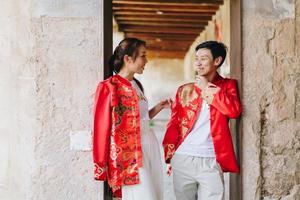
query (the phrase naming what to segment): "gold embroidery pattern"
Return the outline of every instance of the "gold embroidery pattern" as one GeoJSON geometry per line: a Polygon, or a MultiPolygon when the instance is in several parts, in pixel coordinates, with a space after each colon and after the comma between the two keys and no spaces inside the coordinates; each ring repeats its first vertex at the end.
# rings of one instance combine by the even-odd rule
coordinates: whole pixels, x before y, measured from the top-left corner
{"type": "Polygon", "coordinates": [[[124,106],[120,101],[116,107],[114,107],[114,112],[115,112],[119,115],[117,116],[122,116],[126,110],[133,110],[129,107],[124,106]]]}
{"type": "Polygon", "coordinates": [[[114,192],[121,189],[121,186],[112,185],[114,186],[111,187],[113,192],[114,192]]]}
{"type": "Polygon", "coordinates": [[[102,175],[106,170],[106,169],[101,167],[96,163],[94,163],[94,178],[96,179],[100,179],[100,178],[102,175]]]}
{"type": "Polygon", "coordinates": [[[166,159],[171,159],[175,151],[175,145],[173,144],[167,144],[163,147],[166,149],[166,158],[164,159],[168,160],[166,159]]]}
{"type": "Polygon", "coordinates": [[[182,102],[180,102],[183,107],[189,106],[189,104],[195,100],[198,96],[194,89],[194,84],[191,83],[189,84],[184,85],[181,92],[180,93],[180,101],[182,102]]]}
{"type": "Polygon", "coordinates": [[[179,95],[180,98],[179,101],[182,105],[182,106],[185,111],[185,113],[184,117],[181,118],[181,130],[180,134],[182,139],[184,139],[188,133],[189,129],[189,124],[194,117],[197,113],[198,108],[199,104],[199,95],[195,88],[194,84],[190,83],[190,84],[183,85],[180,92],[179,95]]]}
{"type": "Polygon", "coordinates": [[[109,146],[112,147],[110,149],[111,153],[110,151],[110,156],[112,160],[116,160],[119,155],[121,152],[122,151],[121,148],[117,147],[118,146],[114,143],[113,143],[109,146]]]}
{"type": "Polygon", "coordinates": [[[182,131],[181,132],[182,138],[186,138],[185,137],[188,131],[188,128],[184,126],[182,126],[182,131]]]}
{"type": "Polygon", "coordinates": [[[188,120],[185,118],[183,118],[181,122],[181,133],[180,131],[181,137],[184,137],[186,135],[188,128],[187,129],[188,124],[188,120]]]}
{"type": "Polygon", "coordinates": [[[112,122],[110,142],[110,148],[108,182],[111,187],[113,191],[119,190],[123,184],[128,185],[137,184],[139,180],[138,167],[142,167],[142,152],[141,148],[139,107],[138,103],[139,97],[133,89],[129,86],[127,86],[119,81],[118,78],[113,78],[113,80],[115,87],[114,103],[112,107],[112,122]]]}
{"type": "Polygon", "coordinates": [[[195,114],[196,113],[192,110],[188,110],[187,112],[187,116],[188,120],[191,120],[192,118],[195,114]]]}

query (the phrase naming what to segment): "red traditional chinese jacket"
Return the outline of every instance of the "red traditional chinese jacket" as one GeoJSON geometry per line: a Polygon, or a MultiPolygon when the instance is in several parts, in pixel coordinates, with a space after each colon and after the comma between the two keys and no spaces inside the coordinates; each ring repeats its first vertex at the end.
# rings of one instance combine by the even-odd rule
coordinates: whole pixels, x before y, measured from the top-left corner
{"type": "Polygon", "coordinates": [[[130,185],[139,183],[138,168],[142,166],[142,156],[140,132],[140,120],[138,102],[138,97],[130,82],[118,75],[115,75],[99,83],[95,96],[94,115],[93,146],[94,172],[94,178],[97,180],[107,180],[114,193],[120,196],[121,194],[120,190],[122,185],[130,185]]]}
{"type": "Polygon", "coordinates": [[[217,93],[214,94],[210,92],[210,87],[203,91],[193,83],[186,84],[180,87],[177,92],[175,101],[172,107],[172,113],[171,118],[168,124],[165,136],[163,142],[166,163],[169,163],[176,150],[191,131],[201,110],[202,102],[204,98],[210,105],[210,120],[211,134],[217,161],[224,172],[232,172],[239,173],[239,168],[237,164],[230,132],[228,124],[230,118],[237,118],[243,110],[238,95],[237,84],[236,80],[224,78],[217,74],[212,83],[215,85],[215,89],[217,89],[217,93]]]}

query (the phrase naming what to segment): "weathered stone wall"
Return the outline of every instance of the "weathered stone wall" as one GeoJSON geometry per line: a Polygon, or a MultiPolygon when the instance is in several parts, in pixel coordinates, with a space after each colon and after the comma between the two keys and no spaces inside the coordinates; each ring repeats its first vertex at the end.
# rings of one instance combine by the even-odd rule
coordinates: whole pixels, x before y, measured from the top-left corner
{"type": "Polygon", "coordinates": [[[1,1],[0,12],[1,27],[0,31],[1,55],[0,60],[1,80],[0,89],[2,94],[9,94],[0,100],[1,110],[1,143],[6,142],[1,147],[8,147],[1,151],[1,161],[0,186],[0,198],[12,200],[69,199],[102,199],[102,183],[93,181],[91,152],[70,150],[70,136],[77,132],[90,138],[91,132],[93,94],[98,81],[102,78],[101,31],[101,0],[80,0],[72,2],[67,0],[47,1],[25,0],[21,1],[15,0],[13,1],[1,1]]]}
{"type": "Polygon", "coordinates": [[[31,181],[30,174],[32,170],[34,157],[34,147],[33,145],[34,135],[37,125],[36,120],[31,117],[36,115],[35,83],[34,78],[34,61],[33,57],[35,41],[35,37],[30,28],[32,24],[28,10],[30,7],[30,1],[1,1],[0,6],[0,22],[1,26],[0,33],[0,90],[1,94],[0,103],[0,144],[1,148],[0,173],[0,199],[24,199],[30,189],[31,181]]]}
{"type": "Polygon", "coordinates": [[[274,0],[243,0],[242,5],[243,63],[242,70],[243,82],[242,91],[244,110],[242,121],[243,121],[243,155],[242,159],[243,191],[243,199],[247,200],[260,199],[280,199],[291,200],[300,198],[300,85],[300,0],[284,0],[280,1],[274,0]]]}

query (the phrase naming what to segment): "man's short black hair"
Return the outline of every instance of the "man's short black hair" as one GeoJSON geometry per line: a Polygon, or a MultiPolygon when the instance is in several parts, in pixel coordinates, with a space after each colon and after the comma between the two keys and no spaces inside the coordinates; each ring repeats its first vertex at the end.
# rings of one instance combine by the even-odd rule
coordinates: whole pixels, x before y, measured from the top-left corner
{"type": "Polygon", "coordinates": [[[198,51],[200,49],[208,49],[210,50],[213,57],[213,59],[217,59],[216,58],[221,56],[222,57],[222,61],[221,62],[218,66],[219,67],[224,63],[226,56],[227,51],[227,47],[223,43],[215,41],[207,41],[198,45],[195,50],[198,51]]]}

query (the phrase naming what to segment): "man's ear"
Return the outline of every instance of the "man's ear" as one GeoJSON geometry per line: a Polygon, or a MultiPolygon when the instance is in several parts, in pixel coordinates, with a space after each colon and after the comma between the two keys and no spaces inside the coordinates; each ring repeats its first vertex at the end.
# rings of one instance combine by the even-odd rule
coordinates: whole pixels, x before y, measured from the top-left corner
{"type": "Polygon", "coordinates": [[[222,61],[223,60],[221,56],[217,57],[214,61],[215,66],[219,66],[222,61]]]}

